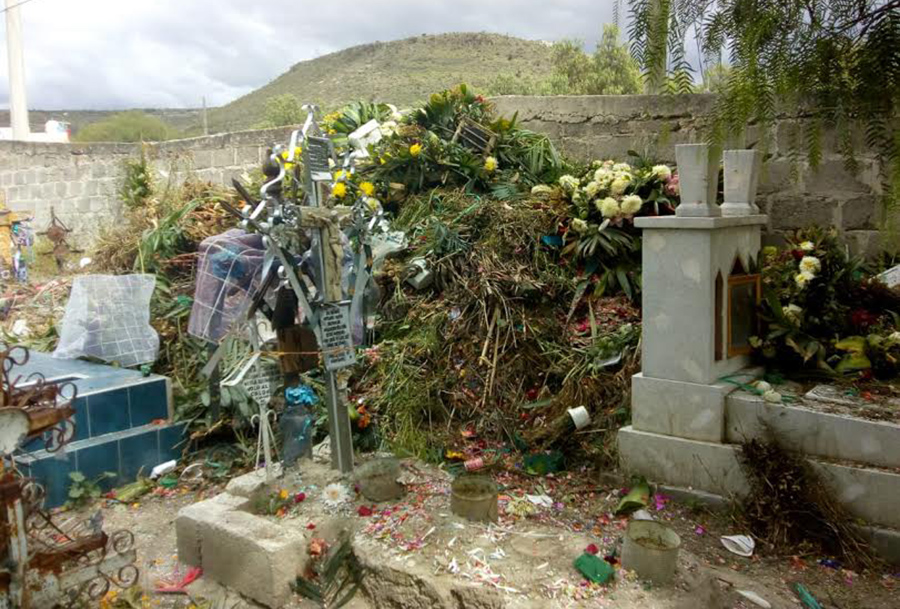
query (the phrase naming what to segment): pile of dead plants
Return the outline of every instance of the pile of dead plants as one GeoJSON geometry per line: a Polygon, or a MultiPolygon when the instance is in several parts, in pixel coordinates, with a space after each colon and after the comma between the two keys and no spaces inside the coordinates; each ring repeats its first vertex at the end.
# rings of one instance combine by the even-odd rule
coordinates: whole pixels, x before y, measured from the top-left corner
{"type": "Polygon", "coordinates": [[[877,559],[853,519],[833,495],[828,485],[823,482],[821,475],[803,456],[787,450],[770,431],[766,439],[755,439],[742,444],[740,462],[750,484],[750,492],[743,504],[741,518],[755,537],[769,545],[775,550],[790,554],[802,553],[803,549],[822,555],[834,556],[846,564],[861,569],[870,568],[877,564],[877,559]]]}

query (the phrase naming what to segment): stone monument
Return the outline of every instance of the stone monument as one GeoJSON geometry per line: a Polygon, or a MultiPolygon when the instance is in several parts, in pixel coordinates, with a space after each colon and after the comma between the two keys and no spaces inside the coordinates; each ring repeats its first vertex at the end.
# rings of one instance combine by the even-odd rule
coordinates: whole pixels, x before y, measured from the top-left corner
{"type": "MultiPolygon", "coordinates": [[[[725,202],[721,207],[716,204],[719,152],[703,143],[675,146],[682,198],[675,216],[636,218],[635,225],[643,230],[643,327],[642,372],[632,376],[632,425],[621,429],[617,438],[623,470],[676,486],[698,486],[696,457],[708,443],[721,444],[725,439],[725,397],[738,387],[724,378],[746,374],[749,381],[749,338],[756,333],[756,310],[760,295],[760,278],[756,270],[761,246],[761,229],[768,219],[754,205],[759,159],[755,151],[725,151],[725,202]]],[[[716,471],[714,458],[703,475],[713,478],[731,475],[730,471],[716,471]]]]}

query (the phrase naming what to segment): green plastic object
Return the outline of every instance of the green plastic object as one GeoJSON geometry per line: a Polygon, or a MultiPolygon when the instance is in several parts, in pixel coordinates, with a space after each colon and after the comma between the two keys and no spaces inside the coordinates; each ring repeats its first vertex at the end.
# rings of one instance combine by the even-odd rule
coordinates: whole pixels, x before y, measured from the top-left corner
{"type": "Polygon", "coordinates": [[[614,567],[604,560],[599,558],[595,555],[585,552],[574,561],[575,568],[587,579],[593,583],[605,584],[610,580],[614,573],[614,567]]]}
{"type": "Polygon", "coordinates": [[[615,511],[615,515],[625,515],[645,507],[649,504],[650,496],[650,489],[648,484],[644,479],[634,485],[630,490],[620,501],[615,511]]]}
{"type": "Polygon", "coordinates": [[[178,478],[175,476],[167,475],[160,479],[158,484],[164,488],[169,489],[176,487],[178,483],[178,478]]]}

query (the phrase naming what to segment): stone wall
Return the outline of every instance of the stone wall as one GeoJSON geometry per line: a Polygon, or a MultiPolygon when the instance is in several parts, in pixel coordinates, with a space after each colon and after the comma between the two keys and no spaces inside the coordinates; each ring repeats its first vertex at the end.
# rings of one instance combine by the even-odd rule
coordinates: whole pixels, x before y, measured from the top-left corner
{"type": "MultiPolygon", "coordinates": [[[[73,144],[0,141],[0,192],[10,210],[30,212],[34,217],[33,227],[40,233],[49,225],[52,207],[60,220],[71,229],[70,243],[86,247],[101,226],[117,222],[121,218],[122,210],[119,194],[123,181],[125,160],[137,158],[142,147],[138,144],[73,144]]],[[[199,179],[219,184],[229,184],[231,178],[260,166],[267,146],[288,140],[290,129],[285,128],[242,132],[143,145],[146,155],[152,160],[158,180],[180,182],[190,175],[199,179]]]]}
{"type": "MultiPolygon", "coordinates": [[[[689,96],[570,96],[548,97],[513,96],[501,97],[494,100],[500,113],[507,116],[517,113],[520,125],[549,136],[565,154],[587,161],[607,158],[624,159],[630,149],[658,160],[674,163],[674,145],[704,141],[705,117],[713,107],[714,95],[689,96]]],[[[804,154],[797,155],[791,146],[801,125],[800,120],[787,117],[779,120],[770,136],[759,192],[759,206],[769,217],[767,242],[777,242],[779,235],[788,230],[813,224],[839,226],[854,250],[870,254],[887,245],[878,230],[882,223],[881,188],[878,163],[863,149],[858,156],[860,171],[854,176],[845,170],[842,156],[836,150],[834,134],[826,133],[823,139],[823,159],[815,171],[811,169],[804,154]]],[[[745,147],[758,139],[760,130],[750,127],[744,141],[732,143],[734,147],[745,147]]]]}
{"type": "MultiPolygon", "coordinates": [[[[688,96],[657,96],[501,97],[494,100],[500,112],[508,117],[517,112],[520,125],[548,135],[568,155],[586,160],[601,158],[624,159],[630,149],[660,160],[674,163],[674,144],[703,140],[704,115],[709,112],[715,99],[709,95],[688,96]]],[[[792,154],[790,145],[799,121],[786,117],[778,122],[771,136],[760,191],[760,206],[770,217],[768,232],[770,240],[787,230],[815,223],[839,226],[857,251],[872,252],[885,245],[877,228],[881,223],[879,170],[876,161],[864,151],[859,155],[860,171],[856,176],[845,171],[842,159],[833,146],[834,136],[825,135],[823,160],[816,171],[811,170],[804,156],[792,154]]],[[[140,153],[138,144],[55,144],[0,142],[0,188],[10,208],[34,212],[36,230],[43,230],[49,221],[51,205],[74,232],[73,242],[86,244],[101,224],[116,221],[122,212],[118,197],[124,160],[140,153]]],[[[260,164],[266,146],[288,140],[289,128],[235,133],[145,145],[162,179],[182,180],[188,175],[221,184],[260,164]]],[[[754,128],[749,129],[748,139],[755,137],[754,128]]]]}

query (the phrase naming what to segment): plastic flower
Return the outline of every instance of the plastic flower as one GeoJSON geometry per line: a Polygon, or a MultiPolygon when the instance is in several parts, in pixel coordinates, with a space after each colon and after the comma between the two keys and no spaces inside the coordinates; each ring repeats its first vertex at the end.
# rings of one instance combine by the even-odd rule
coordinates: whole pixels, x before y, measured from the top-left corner
{"type": "Polygon", "coordinates": [[[332,190],[333,196],[337,198],[343,198],[347,193],[347,189],[345,183],[340,182],[335,184],[332,190]]]}
{"type": "Polygon", "coordinates": [[[799,266],[801,272],[805,272],[810,274],[814,274],[821,269],[821,263],[819,259],[815,257],[811,256],[806,256],[801,259],[799,266]]]}
{"type": "Polygon", "coordinates": [[[664,190],[667,195],[672,196],[678,196],[680,193],[680,183],[678,175],[673,175],[667,182],[664,190]]]}
{"type": "Polygon", "coordinates": [[[594,180],[598,182],[605,182],[609,180],[613,175],[607,168],[601,167],[595,171],[594,176],[594,180]]]}
{"type": "Polygon", "coordinates": [[[799,272],[795,277],[795,281],[798,286],[802,288],[806,286],[811,280],[815,279],[815,275],[811,273],[805,272],[799,272]]]}
{"type": "Polygon", "coordinates": [[[660,180],[667,180],[671,177],[672,173],[670,168],[666,165],[657,165],[652,167],[651,174],[655,177],[660,180]]]}
{"type": "Polygon", "coordinates": [[[617,196],[623,194],[630,182],[630,178],[626,175],[620,175],[612,181],[610,188],[612,195],[617,196]]]}
{"type": "Polygon", "coordinates": [[[484,168],[488,173],[492,173],[497,169],[498,165],[497,159],[492,156],[488,156],[484,162],[484,168]]]}
{"type": "Polygon", "coordinates": [[[608,197],[598,202],[597,206],[604,218],[614,218],[620,214],[620,209],[618,201],[611,197],[608,197]]]}
{"type": "Polygon", "coordinates": [[[349,496],[347,489],[341,483],[333,483],[326,486],[323,490],[323,501],[330,507],[336,507],[348,500],[349,496]]]}
{"type": "Polygon", "coordinates": [[[815,245],[813,242],[809,241],[805,241],[801,243],[800,242],[799,248],[804,251],[811,251],[815,249],[815,245]]]}
{"type": "Polygon", "coordinates": [[[643,203],[640,197],[636,195],[629,195],[624,197],[621,204],[622,213],[626,215],[633,215],[640,211],[643,203]]]}
{"type": "Polygon", "coordinates": [[[417,143],[412,145],[409,148],[409,152],[411,156],[415,157],[419,155],[421,153],[422,149],[422,145],[417,143]]]}
{"type": "Polygon", "coordinates": [[[572,222],[572,229],[579,233],[583,233],[588,230],[588,226],[587,222],[579,218],[575,218],[572,222]]]}
{"type": "Polygon", "coordinates": [[[587,184],[584,190],[586,194],[587,194],[589,198],[594,198],[598,193],[601,189],[601,185],[596,181],[592,181],[587,184]]]}
{"type": "Polygon", "coordinates": [[[371,182],[365,181],[359,185],[360,190],[368,197],[370,197],[374,194],[375,190],[375,186],[371,182]]]}
{"type": "Polygon", "coordinates": [[[562,188],[567,192],[571,193],[580,185],[580,180],[570,175],[564,175],[559,178],[559,183],[562,188]]]}

